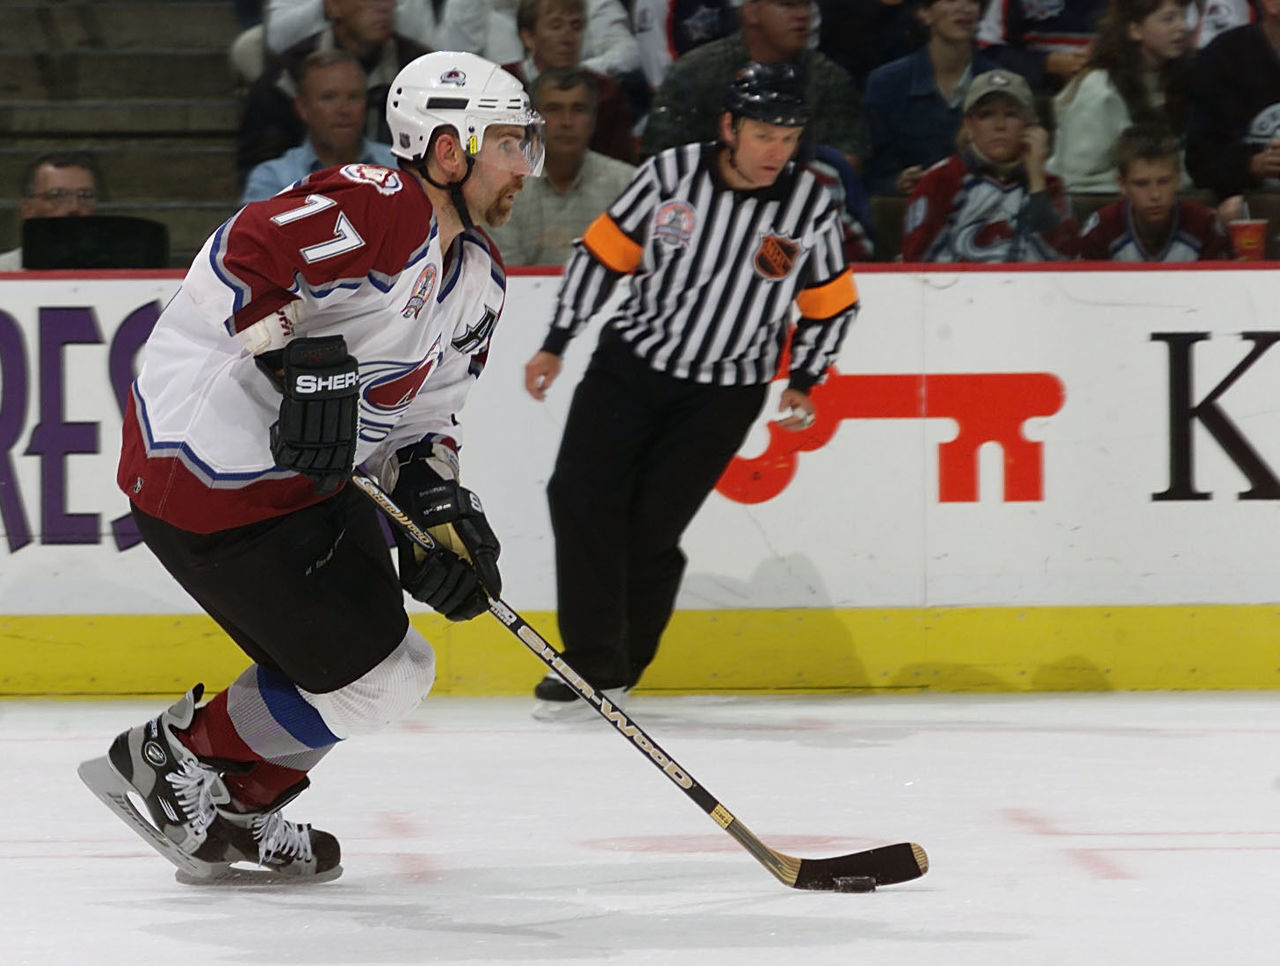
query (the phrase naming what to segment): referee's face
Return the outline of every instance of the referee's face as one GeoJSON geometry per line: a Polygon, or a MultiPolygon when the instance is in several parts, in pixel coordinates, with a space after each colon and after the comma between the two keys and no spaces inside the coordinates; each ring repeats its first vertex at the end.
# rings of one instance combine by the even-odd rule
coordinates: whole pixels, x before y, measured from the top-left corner
{"type": "Polygon", "coordinates": [[[742,190],[751,190],[772,185],[796,152],[803,128],[770,124],[749,118],[741,118],[736,126],[727,112],[721,118],[721,136],[727,147],[721,154],[721,174],[732,187],[742,190]]]}

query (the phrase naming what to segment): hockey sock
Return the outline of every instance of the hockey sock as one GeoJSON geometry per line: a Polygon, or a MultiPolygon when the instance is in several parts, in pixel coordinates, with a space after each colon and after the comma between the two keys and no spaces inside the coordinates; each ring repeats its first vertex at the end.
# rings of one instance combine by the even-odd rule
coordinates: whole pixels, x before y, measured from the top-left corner
{"type": "Polygon", "coordinates": [[[240,762],[262,762],[262,756],[256,753],[243,741],[232,722],[227,710],[228,690],[217,695],[206,705],[196,710],[190,728],[178,733],[178,737],[186,747],[200,757],[240,762]]]}
{"type": "Polygon", "coordinates": [[[296,785],[306,777],[307,771],[264,760],[248,746],[240,736],[227,710],[229,691],[223,691],[196,712],[191,726],[177,735],[185,746],[202,758],[253,764],[244,772],[234,771],[224,774],[224,782],[236,803],[249,809],[261,808],[272,804],[287,790],[296,785]]]}
{"type": "Polygon", "coordinates": [[[276,802],[284,793],[306,778],[306,772],[264,761],[256,764],[246,774],[224,774],[224,782],[235,803],[249,810],[264,808],[276,802]]]}

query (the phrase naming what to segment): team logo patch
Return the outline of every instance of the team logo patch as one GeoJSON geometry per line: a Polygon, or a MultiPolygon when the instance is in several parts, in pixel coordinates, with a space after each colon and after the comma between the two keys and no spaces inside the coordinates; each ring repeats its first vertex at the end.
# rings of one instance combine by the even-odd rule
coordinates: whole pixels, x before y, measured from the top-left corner
{"type": "Polygon", "coordinates": [[[759,275],[768,280],[779,280],[786,277],[791,271],[801,247],[799,241],[781,235],[764,234],[752,261],[753,266],[759,275]]]}
{"type": "Polygon", "coordinates": [[[438,361],[437,341],[424,359],[415,363],[376,363],[368,368],[373,370],[369,379],[363,381],[362,394],[365,402],[375,410],[385,413],[396,413],[406,408],[416,395],[438,361]]]}
{"type": "Polygon", "coordinates": [[[375,165],[357,163],[343,166],[339,171],[343,176],[354,182],[361,183],[367,183],[373,185],[379,193],[386,195],[392,195],[400,191],[403,185],[398,173],[390,169],[375,165]]]}
{"type": "Polygon", "coordinates": [[[696,224],[696,218],[693,208],[684,201],[674,200],[661,205],[654,217],[654,237],[659,241],[672,246],[687,246],[696,224]]]}
{"type": "Polygon", "coordinates": [[[1264,147],[1274,138],[1280,135],[1280,104],[1272,104],[1258,113],[1252,120],[1243,139],[1245,143],[1255,147],[1264,147]]]}
{"type": "Polygon", "coordinates": [[[440,76],[440,84],[450,84],[460,87],[465,86],[466,80],[466,74],[460,70],[456,68],[447,71],[440,76]]]}
{"type": "Polygon", "coordinates": [[[405,318],[416,318],[433,292],[437,276],[437,270],[435,264],[428,264],[420,273],[415,284],[413,294],[402,309],[400,314],[405,318]]]}
{"type": "Polygon", "coordinates": [[[483,316],[475,325],[467,327],[462,334],[455,337],[452,341],[453,348],[464,354],[473,352],[486,342],[490,337],[498,318],[498,313],[486,304],[483,316]]]}

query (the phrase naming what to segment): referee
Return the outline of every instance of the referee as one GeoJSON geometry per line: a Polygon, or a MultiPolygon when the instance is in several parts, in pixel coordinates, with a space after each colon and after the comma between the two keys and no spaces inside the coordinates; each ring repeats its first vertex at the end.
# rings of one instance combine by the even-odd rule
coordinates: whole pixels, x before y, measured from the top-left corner
{"type": "MultiPolygon", "coordinates": [[[[631,275],[629,293],[609,320],[573,398],[548,491],[556,554],[558,619],[566,662],[616,702],[651,663],[674,606],[686,560],[679,546],[681,535],[743,441],[762,407],[779,362],[792,305],[798,310],[788,387],[781,395],[782,427],[796,432],[814,422],[810,391],[834,360],[858,306],[856,289],[842,252],[839,208],[807,168],[793,160],[808,116],[803,80],[791,65],[751,63],[739,71],[727,90],[718,143],[690,144],[661,152],[644,164],[612,207],[589,226],[566,265],[549,334],[526,367],[526,390],[540,401],[557,378],[566,346],[624,275],[631,275]]],[[[535,688],[535,718],[551,719],[580,711],[575,691],[553,674],[535,688]]]]}

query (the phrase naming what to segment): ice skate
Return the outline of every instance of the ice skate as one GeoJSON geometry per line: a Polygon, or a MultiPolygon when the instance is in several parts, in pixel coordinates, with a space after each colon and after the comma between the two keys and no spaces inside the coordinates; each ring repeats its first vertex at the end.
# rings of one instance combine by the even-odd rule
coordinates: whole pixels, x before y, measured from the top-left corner
{"type": "Polygon", "coordinates": [[[266,808],[240,812],[234,805],[218,807],[198,856],[208,867],[200,874],[181,868],[177,875],[179,881],[189,884],[232,882],[259,883],[318,883],[335,879],[342,874],[339,843],[332,834],[284,819],[281,810],[309,785],[305,778],[266,808]]]}
{"type": "MultiPolygon", "coordinates": [[[[533,719],[546,722],[561,721],[569,722],[589,720],[597,717],[596,706],[580,698],[578,692],[568,685],[558,674],[548,673],[533,690],[537,702],[531,712],[533,719]]],[[[629,687],[598,689],[597,694],[615,708],[623,708],[629,687]]]]}
{"type": "Polygon", "coordinates": [[[204,687],[198,683],[190,692],[155,719],[117,735],[106,756],[82,763],[77,772],[86,785],[139,835],[180,870],[195,875],[206,874],[206,863],[196,856],[208,837],[208,829],[217,815],[217,806],[230,803],[230,796],[219,772],[182,745],[175,732],[189,726],[204,687]]]}
{"type": "Polygon", "coordinates": [[[223,764],[201,759],[180,742],[175,732],[189,727],[204,687],[199,684],[155,719],[117,735],[106,756],[82,762],[77,773],[94,794],[161,855],[177,867],[179,881],[207,883],[227,880],[269,882],[329,881],[341,874],[339,845],[332,835],[284,820],[279,809],[307,786],[302,781],[265,810],[237,811],[222,777],[223,764]]]}

